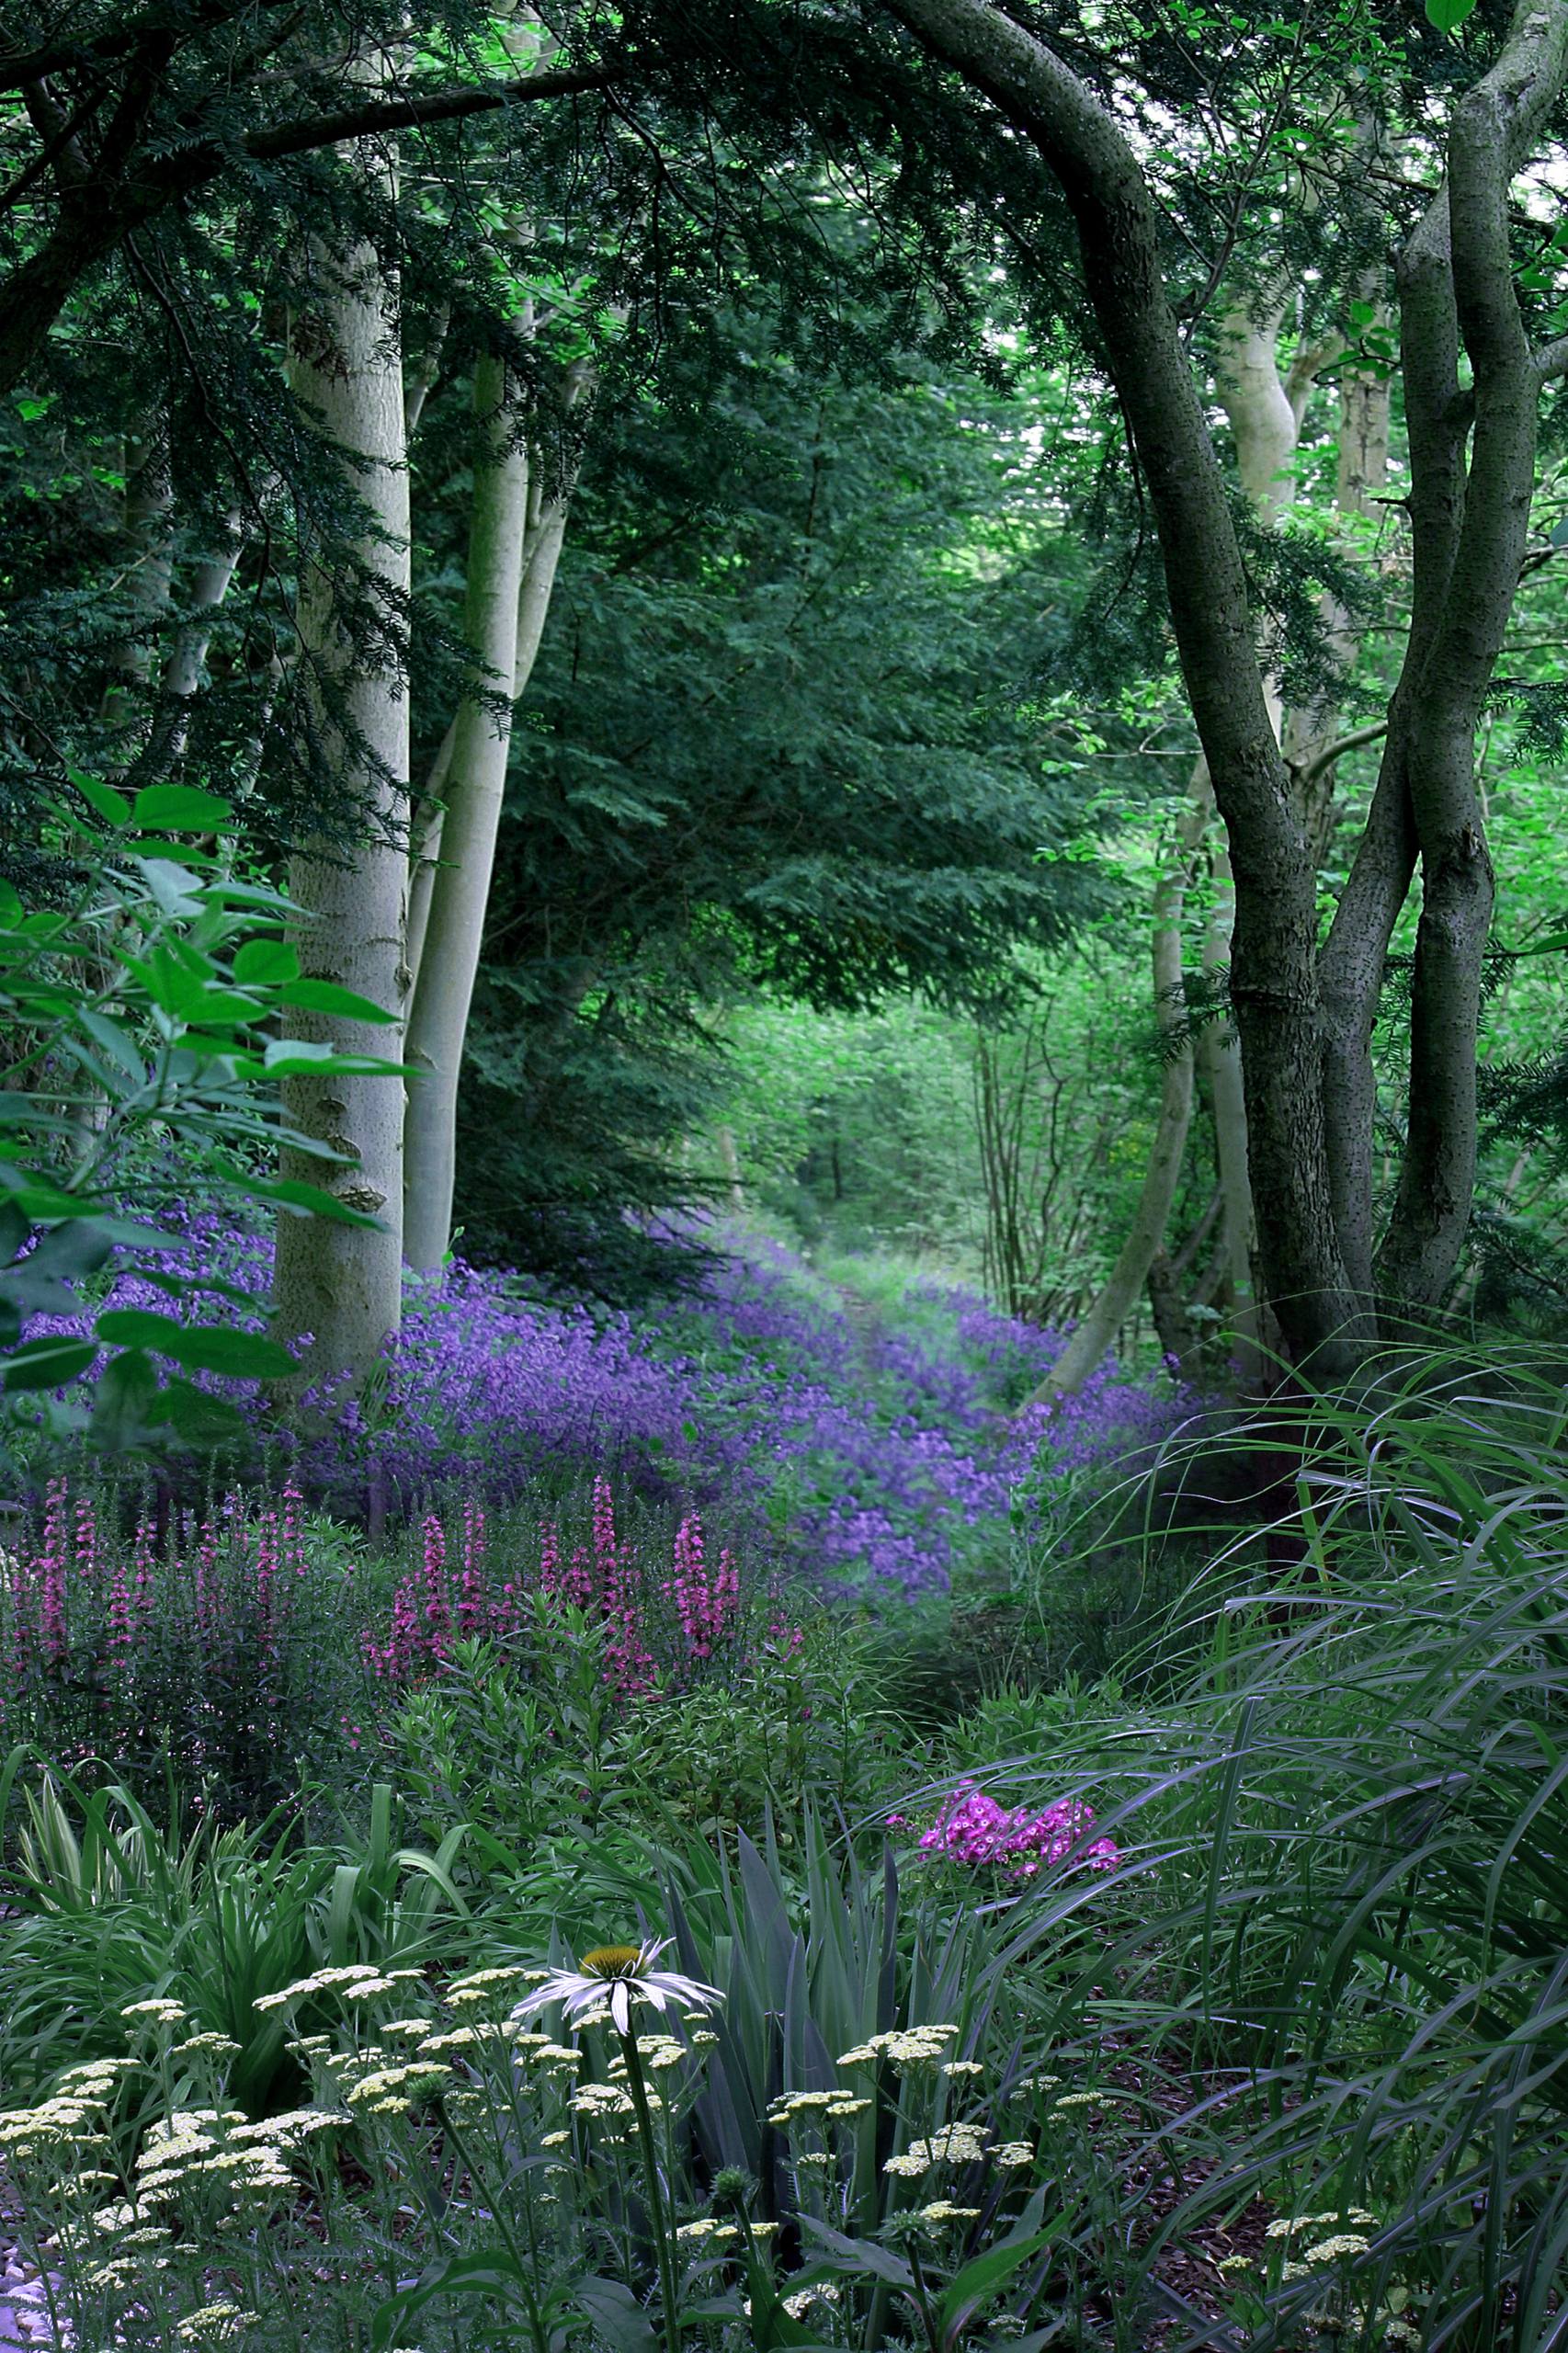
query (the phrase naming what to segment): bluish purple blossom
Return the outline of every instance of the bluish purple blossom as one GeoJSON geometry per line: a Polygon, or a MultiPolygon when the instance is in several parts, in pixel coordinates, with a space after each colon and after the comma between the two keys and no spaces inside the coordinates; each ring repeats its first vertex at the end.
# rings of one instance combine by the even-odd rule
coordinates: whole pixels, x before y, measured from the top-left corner
{"type": "MultiPolygon", "coordinates": [[[[342,1506],[359,1508],[369,1489],[405,1507],[451,1483],[503,1502],[545,1473],[602,1471],[660,1494],[717,1499],[767,1521],[779,1548],[827,1589],[943,1592],[959,1563],[1006,1545],[1009,1512],[1026,1479],[1034,1496],[1115,1468],[1166,1434],[1191,1406],[1167,1381],[1136,1381],[1109,1360],[1074,1399],[1017,1409],[1048,1371],[1064,1336],[1003,1315],[971,1293],[926,1282],[910,1290],[911,1317],[896,1326],[826,1287],[781,1246],[745,1237],[711,1260],[696,1288],[632,1316],[531,1300],[506,1275],[455,1264],[437,1279],[410,1278],[402,1332],[388,1347],[383,1374],[357,1397],[315,1392],[278,1438],[311,1489],[342,1506]]],[[[266,1325],[271,1253],[267,1238],[193,1219],[160,1262],[119,1279],[114,1303],[171,1309],[171,1296],[148,1276],[218,1276],[255,1300],[254,1328],[266,1325]]]]}

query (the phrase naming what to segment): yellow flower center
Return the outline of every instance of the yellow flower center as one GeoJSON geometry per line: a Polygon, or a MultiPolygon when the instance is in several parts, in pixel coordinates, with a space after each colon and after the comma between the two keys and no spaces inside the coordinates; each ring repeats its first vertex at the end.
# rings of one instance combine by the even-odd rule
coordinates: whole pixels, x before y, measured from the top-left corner
{"type": "Polygon", "coordinates": [[[624,1945],[610,1945],[594,1949],[582,1956],[580,1965],[585,1973],[608,1980],[613,1980],[627,1977],[633,1972],[641,1958],[641,1949],[624,1945]]]}

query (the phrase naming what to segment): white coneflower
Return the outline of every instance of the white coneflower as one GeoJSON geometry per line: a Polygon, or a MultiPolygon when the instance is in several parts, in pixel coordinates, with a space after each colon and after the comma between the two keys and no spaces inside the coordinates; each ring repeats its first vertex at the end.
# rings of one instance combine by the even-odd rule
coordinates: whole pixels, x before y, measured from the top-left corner
{"type": "Polygon", "coordinates": [[[673,1938],[637,1946],[615,1945],[595,1948],[582,1956],[577,1971],[554,1970],[509,2014],[516,2023],[555,2003],[561,2003],[568,2025],[608,2004],[611,2023],[623,2038],[631,2032],[631,2003],[644,2000],[663,2013],[673,2004],[696,2012],[711,2009],[724,1998],[719,1989],[653,1965],[673,1938]]]}

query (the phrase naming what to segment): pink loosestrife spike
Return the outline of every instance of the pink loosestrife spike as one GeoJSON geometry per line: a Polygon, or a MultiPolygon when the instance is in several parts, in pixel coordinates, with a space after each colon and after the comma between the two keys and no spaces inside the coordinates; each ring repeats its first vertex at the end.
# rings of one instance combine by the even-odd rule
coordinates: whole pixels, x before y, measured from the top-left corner
{"type": "Polygon", "coordinates": [[[77,1501],[74,1511],[76,1563],[79,1581],[90,1586],[96,1585],[98,1572],[98,1548],[96,1512],[91,1498],[84,1497],[77,1501]]]}
{"type": "Polygon", "coordinates": [[[437,1515],[427,1514],[423,1524],[423,1556],[424,1611],[426,1652],[433,1661],[443,1655],[451,1618],[446,1568],[446,1534],[437,1515]]]}
{"type": "Polygon", "coordinates": [[[602,1594],[608,1591],[613,1575],[619,1547],[615,1520],[612,1493],[608,1480],[600,1473],[594,1480],[592,1518],[594,1552],[598,1590],[602,1594]]]}
{"type": "Polygon", "coordinates": [[[540,1556],[539,1580],[540,1590],[549,1596],[555,1596],[561,1589],[561,1565],[558,1527],[553,1521],[546,1521],[540,1529],[540,1556]]]}
{"type": "Polygon", "coordinates": [[[277,1574],[279,1556],[278,1514],[268,1509],[260,1516],[254,1586],[257,1620],[263,1642],[270,1645],[273,1635],[277,1574]]]}
{"type": "Polygon", "coordinates": [[[216,1566],[222,1540],[218,1525],[210,1515],[202,1523],[195,1572],[196,1603],[198,1625],[204,1636],[210,1631],[214,1607],[214,1591],[216,1566]]]}
{"type": "Polygon", "coordinates": [[[138,1519],[133,1540],[133,1581],[135,1608],[143,1618],[150,1613],[153,1606],[154,1593],[153,1570],[155,1539],[155,1527],[151,1518],[144,1511],[138,1519]]]}
{"type": "MultiPolygon", "coordinates": [[[[655,1679],[655,1665],[642,1638],[641,1568],[633,1552],[613,1541],[613,1525],[610,1521],[611,1548],[599,1555],[608,1571],[602,1605],[608,1625],[604,1671],[605,1680],[623,1698],[632,1698],[652,1686],[655,1679]]],[[[596,1508],[601,1485],[608,1506],[608,1490],[607,1483],[596,1481],[596,1508]]]]}
{"type": "Polygon", "coordinates": [[[487,1523],[482,1504],[470,1496],[464,1507],[461,1621],[469,1633],[480,1632],[486,1623],[500,1623],[501,1611],[488,1601],[485,1571],[487,1523]]]}
{"type": "Polygon", "coordinates": [[[303,1526],[303,1495],[290,1476],[284,1489],[281,1526],[281,1563],[284,1573],[301,1577],[306,1574],[308,1564],[304,1547],[303,1526]]]}
{"type": "Polygon", "coordinates": [[[40,1560],[40,1635],[44,1660],[48,1666],[59,1666],[66,1654],[66,1578],[70,1544],[70,1520],[66,1482],[60,1479],[50,1482],[47,1492],[42,1552],[40,1560]]]}
{"type": "Polygon", "coordinates": [[[586,1548],[580,1546],[574,1549],[569,1564],[560,1576],[559,1590],[562,1598],[574,1607],[586,1609],[596,1598],[596,1582],[593,1563],[586,1548]]]}
{"type": "Polygon", "coordinates": [[[117,1555],[112,1573],[108,1612],[108,1643],[111,1654],[123,1662],[128,1660],[132,1642],[131,1598],[123,1556],[117,1555]]]}
{"type": "Polygon", "coordinates": [[[716,1586],[719,1629],[733,1635],[738,1627],[739,1607],[739,1574],[733,1552],[726,1547],[720,1553],[716,1586]]]}

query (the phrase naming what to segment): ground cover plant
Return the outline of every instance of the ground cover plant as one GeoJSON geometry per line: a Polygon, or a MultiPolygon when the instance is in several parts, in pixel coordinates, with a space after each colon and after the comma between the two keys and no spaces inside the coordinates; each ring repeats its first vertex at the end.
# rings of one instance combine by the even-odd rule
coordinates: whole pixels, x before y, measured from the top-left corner
{"type": "MultiPolygon", "coordinates": [[[[1479,2315],[1504,2314],[1512,2343],[1545,2346],[1561,2316],[1560,1926],[1562,1404],[1553,1375],[1523,1353],[1503,1372],[1413,1355],[1352,1419],[1301,1410],[1296,1485],[1278,1511],[1299,1552],[1282,1582],[1257,1527],[1223,1533],[1183,1617],[1208,1621],[1207,1657],[1178,1693],[1148,1679],[1040,1693],[1004,1677],[921,1732],[846,1662],[843,1617],[789,1622],[766,1587],[731,1578],[695,1517],[619,1520],[608,1482],[540,1529],[526,1595],[472,1504],[413,1527],[358,1633],[369,1830],[177,1824],[97,1776],[64,1780],[19,1751],[7,1771],[16,1915],[8,1929],[6,2162],[28,2193],[38,2291],[71,2341],[184,2344],[203,2330],[276,2344],[547,2342],[557,2326],[687,2343],[946,2344],[970,2335],[1142,2348],[1219,2329],[1252,2345],[1465,2343],[1479,2315]],[[637,2015],[631,2055],[603,1992],[618,1969],[718,1990],[637,2015]],[[584,1951],[590,2032],[517,2007],[584,1951]],[[302,2266],[323,2290],[305,2335],[272,2309],[302,2266]],[[605,1924],[631,1931],[619,1960],[592,1961],[605,1924]]],[[[1279,1415],[1227,1443],[1279,1449],[1279,1415]]]]}

